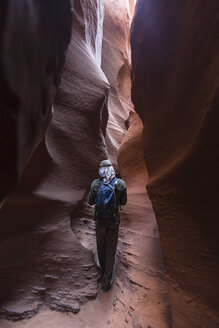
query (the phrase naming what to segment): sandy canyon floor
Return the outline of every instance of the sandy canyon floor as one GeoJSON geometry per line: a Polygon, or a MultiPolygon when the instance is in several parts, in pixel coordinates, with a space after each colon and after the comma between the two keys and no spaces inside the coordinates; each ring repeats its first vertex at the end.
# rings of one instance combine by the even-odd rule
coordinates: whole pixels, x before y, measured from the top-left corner
{"type": "MultiPolygon", "coordinates": [[[[171,327],[171,322],[169,304],[165,282],[164,271],[161,254],[159,238],[156,222],[150,201],[146,193],[139,189],[139,193],[134,193],[132,188],[129,188],[128,197],[128,202],[121,213],[121,221],[119,239],[115,269],[114,282],[111,290],[106,293],[102,292],[100,280],[98,283],[98,293],[96,299],[89,301],[83,306],[78,314],[54,312],[47,309],[42,309],[37,315],[30,319],[16,322],[1,320],[0,323],[1,328],[18,328],[22,327],[31,328],[73,328],[119,327],[117,328],[129,327],[156,328],[154,327],[164,328],[171,327]]],[[[72,226],[73,231],[83,246],[93,250],[95,262],[97,260],[94,225],[91,217],[89,218],[82,216],[72,226]]],[[[87,214],[89,209],[84,209],[87,214]]]]}

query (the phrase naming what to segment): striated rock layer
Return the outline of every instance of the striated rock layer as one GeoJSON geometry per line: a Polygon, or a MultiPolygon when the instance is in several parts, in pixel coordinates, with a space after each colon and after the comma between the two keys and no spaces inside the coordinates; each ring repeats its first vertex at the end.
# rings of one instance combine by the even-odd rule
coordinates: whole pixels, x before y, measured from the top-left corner
{"type": "Polygon", "coordinates": [[[165,274],[158,230],[155,216],[151,202],[145,188],[148,178],[144,157],[142,138],[143,123],[135,112],[132,117],[129,128],[126,134],[118,154],[118,160],[120,172],[127,185],[128,195],[128,203],[125,209],[125,214],[121,223],[121,231],[127,244],[127,248],[123,247],[120,255],[121,265],[121,270],[123,274],[123,281],[130,279],[132,283],[137,284],[146,289],[143,294],[141,288],[136,290],[136,297],[140,301],[134,306],[135,299],[133,296],[133,305],[136,322],[132,321],[132,327],[136,325],[140,327],[172,327],[172,323],[171,312],[165,278],[165,274]]]}
{"type": "Polygon", "coordinates": [[[102,66],[101,66],[110,84],[110,88],[108,102],[108,106],[109,116],[107,126],[106,142],[109,156],[109,158],[118,171],[117,157],[118,151],[129,125],[129,116],[133,109],[133,105],[131,101],[131,89],[130,66],[131,55],[129,37],[130,39],[130,31],[131,15],[130,11],[133,7],[134,1],[126,2],[122,0],[105,0],[104,3],[105,10],[103,30],[102,66]]]}
{"type": "MultiPolygon", "coordinates": [[[[84,247],[78,240],[72,231],[70,225],[70,212],[73,228],[82,201],[96,172],[99,162],[107,156],[104,135],[106,131],[107,114],[106,101],[109,87],[108,82],[100,67],[101,59],[103,20],[103,4],[101,0],[95,1],[88,0],[84,1],[75,1],[74,16],[71,41],[68,50],[61,83],[55,98],[53,118],[47,130],[45,137],[38,146],[24,172],[16,191],[9,197],[4,205],[0,214],[1,225],[0,232],[0,315],[14,320],[29,317],[36,313],[44,306],[60,311],[79,312],[81,304],[96,296],[97,290],[98,271],[91,250],[84,247]]],[[[29,100],[25,97],[24,101],[31,101],[35,107],[34,96],[39,91],[30,84],[29,100]]],[[[36,105],[43,113],[46,107],[36,101],[36,105]]],[[[39,83],[40,87],[47,81],[43,76],[39,83]]],[[[37,66],[32,68],[37,73],[42,74],[37,66]]],[[[49,91],[45,88],[43,95],[46,99],[49,91]]],[[[38,56],[36,60],[44,61],[34,47],[38,56]]],[[[42,42],[39,48],[45,52],[42,42]]],[[[34,82],[39,80],[34,74],[34,82]]],[[[34,131],[34,126],[27,126],[34,131]]],[[[27,42],[27,46],[31,47],[31,43],[27,42]]],[[[54,11],[48,8],[49,13],[54,11]]],[[[54,64],[49,61],[50,66],[54,64]]],[[[28,78],[25,83],[29,82],[28,78]]]]}
{"type": "Polygon", "coordinates": [[[134,114],[130,100],[130,51],[128,43],[130,18],[129,5],[133,12],[133,1],[105,1],[105,16],[103,29],[103,2],[99,0],[77,0],[75,6],[72,33],[60,86],[54,102],[54,114],[45,136],[38,146],[24,172],[17,188],[8,198],[0,213],[1,224],[0,233],[0,325],[4,327],[35,327],[39,328],[59,326],[64,327],[148,327],[171,328],[171,317],[158,232],[153,210],[145,189],[148,177],[143,155],[141,131],[143,127],[138,115],[134,114]],[[121,213],[121,222],[113,288],[107,293],[103,293],[100,288],[96,259],[95,231],[86,197],[92,179],[97,176],[99,161],[107,156],[106,138],[112,161],[117,164],[116,156],[119,150],[118,162],[120,171],[128,186],[128,203],[121,213]],[[31,319],[15,323],[4,319],[17,320],[32,317],[31,319]],[[102,38],[104,39],[102,56],[102,38]],[[110,92],[108,80],[112,86],[110,92]],[[68,316],[59,312],[68,312],[68,316]]]}
{"type": "Polygon", "coordinates": [[[218,50],[219,42],[218,36],[219,24],[219,4],[217,0],[196,2],[191,0],[181,1],[150,1],[138,0],[134,17],[131,34],[132,56],[132,97],[135,107],[144,124],[143,138],[145,159],[149,175],[148,191],[157,217],[166,269],[173,316],[174,327],[219,327],[218,300],[219,291],[217,282],[219,274],[218,256],[219,252],[218,243],[219,234],[218,213],[218,187],[219,179],[218,168],[219,160],[218,156],[219,138],[218,125],[219,85],[219,54],[218,50]]]}

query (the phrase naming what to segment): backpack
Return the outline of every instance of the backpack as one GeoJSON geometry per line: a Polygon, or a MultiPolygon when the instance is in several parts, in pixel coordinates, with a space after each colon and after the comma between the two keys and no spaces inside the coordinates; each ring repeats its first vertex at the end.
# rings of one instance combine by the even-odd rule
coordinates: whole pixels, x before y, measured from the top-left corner
{"type": "Polygon", "coordinates": [[[113,218],[116,211],[117,206],[116,197],[116,193],[115,191],[117,183],[117,178],[115,177],[110,183],[104,184],[103,181],[97,196],[96,211],[98,216],[104,219],[113,218]]]}

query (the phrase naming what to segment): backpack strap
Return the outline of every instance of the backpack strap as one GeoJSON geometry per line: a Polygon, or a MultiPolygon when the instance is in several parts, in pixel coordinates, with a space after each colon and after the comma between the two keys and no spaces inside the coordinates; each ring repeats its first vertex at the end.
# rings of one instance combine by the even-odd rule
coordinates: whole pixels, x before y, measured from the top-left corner
{"type": "Polygon", "coordinates": [[[116,190],[115,192],[117,185],[117,179],[116,176],[113,180],[112,179],[108,185],[112,190],[114,194],[115,200],[114,210],[114,214],[116,213],[117,205],[116,190]],[[114,188],[112,187],[114,186],[114,188]],[[113,183],[113,186],[112,185],[113,183]]]}
{"type": "Polygon", "coordinates": [[[101,183],[101,184],[99,188],[98,193],[97,193],[94,207],[93,207],[91,212],[93,215],[94,217],[97,213],[97,201],[100,190],[104,183],[103,182],[102,180],[101,183]]]}

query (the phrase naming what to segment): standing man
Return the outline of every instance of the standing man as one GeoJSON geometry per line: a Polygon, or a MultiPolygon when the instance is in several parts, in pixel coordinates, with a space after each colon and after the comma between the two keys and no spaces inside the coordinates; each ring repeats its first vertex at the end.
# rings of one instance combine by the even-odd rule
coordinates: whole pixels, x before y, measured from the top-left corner
{"type": "Polygon", "coordinates": [[[120,220],[119,215],[118,207],[126,204],[127,200],[126,185],[124,181],[115,177],[115,172],[111,162],[109,160],[105,160],[100,163],[99,174],[100,178],[93,181],[91,187],[88,198],[89,205],[95,205],[94,210],[94,214],[96,226],[96,239],[99,262],[101,267],[103,280],[103,290],[106,291],[110,290],[112,277],[118,238],[118,233],[120,220]]]}

